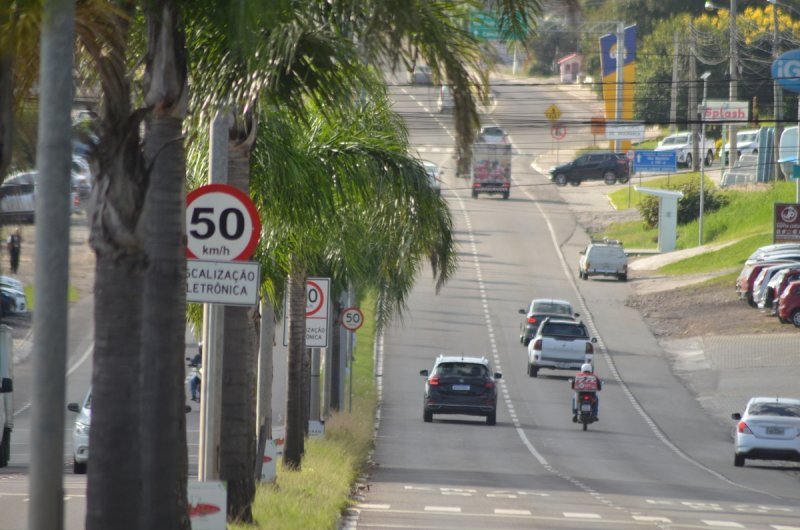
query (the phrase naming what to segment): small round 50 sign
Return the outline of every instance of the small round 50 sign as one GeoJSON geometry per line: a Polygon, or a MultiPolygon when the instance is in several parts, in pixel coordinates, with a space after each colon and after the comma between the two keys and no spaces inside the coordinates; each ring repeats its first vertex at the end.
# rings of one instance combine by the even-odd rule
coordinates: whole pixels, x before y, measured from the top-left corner
{"type": "Polygon", "coordinates": [[[356,331],[363,325],[364,317],[360,309],[356,307],[352,307],[344,310],[341,315],[341,325],[346,329],[350,331],[356,331]]]}
{"type": "Polygon", "coordinates": [[[250,259],[257,245],[261,229],[259,217],[254,205],[247,195],[233,186],[222,184],[210,184],[194,190],[188,194],[186,210],[187,244],[187,258],[220,261],[238,261],[250,259]]]}

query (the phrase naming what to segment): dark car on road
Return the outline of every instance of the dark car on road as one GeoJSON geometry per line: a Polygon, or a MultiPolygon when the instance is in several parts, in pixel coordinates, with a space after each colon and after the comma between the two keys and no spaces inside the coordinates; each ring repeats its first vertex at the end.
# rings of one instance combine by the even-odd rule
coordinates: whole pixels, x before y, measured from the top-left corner
{"type": "Polygon", "coordinates": [[[485,357],[438,356],[432,370],[421,370],[419,374],[426,377],[424,395],[423,416],[424,422],[432,422],[434,414],[453,414],[485,416],[487,425],[496,424],[497,393],[496,380],[501,378],[502,374],[492,372],[489,362],[485,357]]]}
{"type": "Polygon", "coordinates": [[[550,169],[550,179],[559,186],[564,186],[568,183],[576,187],[586,180],[603,180],[606,184],[627,183],[630,177],[630,165],[629,161],[624,153],[602,152],[594,152],[581,155],[569,163],[554,167],[550,169]]]}
{"type": "Polygon", "coordinates": [[[566,318],[567,319],[580,317],[579,313],[574,312],[572,306],[568,301],[552,299],[533,299],[527,308],[521,308],[518,312],[524,316],[520,324],[520,341],[523,345],[527,346],[531,339],[535,336],[539,326],[544,319],[548,317],[566,318]]]}

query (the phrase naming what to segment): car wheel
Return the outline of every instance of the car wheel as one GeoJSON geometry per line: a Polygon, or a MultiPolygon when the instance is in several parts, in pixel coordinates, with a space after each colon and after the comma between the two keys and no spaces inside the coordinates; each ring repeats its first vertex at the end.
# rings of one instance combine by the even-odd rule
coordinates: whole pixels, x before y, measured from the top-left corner
{"type": "Polygon", "coordinates": [[[734,461],[734,466],[737,467],[743,467],[745,463],[745,458],[743,455],[735,454],[734,461]]]}
{"type": "Polygon", "coordinates": [[[619,274],[618,277],[620,281],[626,282],[627,280],[627,274],[619,274]]]}
{"type": "Polygon", "coordinates": [[[704,163],[705,161],[705,166],[708,167],[712,165],[713,161],[713,154],[712,152],[708,152],[705,158],[704,163]]]}
{"type": "Polygon", "coordinates": [[[507,191],[503,193],[502,196],[503,199],[506,200],[509,198],[510,192],[507,191]]]}
{"type": "Polygon", "coordinates": [[[472,192],[472,197],[473,199],[477,199],[478,197],[478,192],[474,190],[472,192]]]}
{"type": "Polygon", "coordinates": [[[571,185],[576,187],[581,185],[581,180],[579,179],[574,179],[569,182],[570,184],[571,185]]]}
{"type": "Polygon", "coordinates": [[[603,176],[603,179],[606,185],[611,185],[615,184],[616,180],[616,176],[614,172],[612,171],[606,171],[603,176]]]}
{"type": "Polygon", "coordinates": [[[6,467],[10,459],[10,441],[11,429],[7,427],[3,427],[2,434],[2,439],[0,442],[0,468],[6,467]]]}
{"type": "Polygon", "coordinates": [[[536,378],[538,375],[538,368],[530,364],[528,366],[528,375],[531,377],[536,378]]]}
{"type": "Polygon", "coordinates": [[[87,470],[87,463],[80,463],[74,460],[73,461],[73,472],[76,474],[86,474],[87,470]]]}
{"type": "Polygon", "coordinates": [[[693,163],[693,159],[691,154],[687,154],[685,164],[687,168],[692,168],[693,166],[692,161],[693,163]]]}
{"type": "Polygon", "coordinates": [[[623,177],[619,177],[617,180],[618,183],[625,184],[629,181],[629,177],[627,176],[621,176],[623,177]]]}
{"type": "Polygon", "coordinates": [[[555,183],[559,186],[566,186],[567,182],[567,178],[566,175],[562,174],[557,174],[554,179],[555,183]]]}
{"type": "Polygon", "coordinates": [[[496,424],[496,411],[494,411],[486,415],[486,424],[491,426],[496,424]]]}
{"type": "Polygon", "coordinates": [[[523,345],[527,347],[529,344],[531,340],[530,338],[523,338],[522,343],[523,345]]]}
{"type": "Polygon", "coordinates": [[[433,414],[432,411],[425,409],[423,413],[423,416],[424,422],[428,423],[432,422],[433,418],[433,414]]]}
{"type": "Polygon", "coordinates": [[[800,309],[796,309],[792,314],[791,318],[791,322],[797,327],[800,327],[800,309]]]}

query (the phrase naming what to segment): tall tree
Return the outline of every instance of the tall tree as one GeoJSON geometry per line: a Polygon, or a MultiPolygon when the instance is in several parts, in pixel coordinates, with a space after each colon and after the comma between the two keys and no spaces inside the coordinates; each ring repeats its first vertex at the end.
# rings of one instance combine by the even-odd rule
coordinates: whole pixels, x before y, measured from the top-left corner
{"type": "Polygon", "coordinates": [[[135,13],[135,5],[123,1],[111,9],[97,12],[88,24],[77,26],[83,47],[96,63],[102,86],[100,141],[97,149],[98,169],[89,210],[91,231],[90,244],[96,255],[94,300],[95,340],[92,383],[92,427],[90,434],[92,461],[88,469],[86,529],[93,530],[138,528],[141,488],[139,416],[139,367],[143,273],[146,261],[140,229],[140,219],[147,183],[140,145],[139,129],[143,113],[132,108],[132,83],[127,62],[127,50],[130,25],[135,13]]]}
{"type": "Polygon", "coordinates": [[[185,197],[186,159],[182,130],[188,102],[186,45],[179,3],[171,0],[146,2],[147,40],[144,86],[144,100],[148,110],[145,137],[145,158],[149,172],[149,187],[144,208],[145,248],[148,257],[144,293],[141,360],[141,406],[142,503],[139,520],[141,528],[189,528],[186,506],[186,483],[188,468],[186,444],[185,395],[183,387],[186,313],[185,274],[185,197]]]}

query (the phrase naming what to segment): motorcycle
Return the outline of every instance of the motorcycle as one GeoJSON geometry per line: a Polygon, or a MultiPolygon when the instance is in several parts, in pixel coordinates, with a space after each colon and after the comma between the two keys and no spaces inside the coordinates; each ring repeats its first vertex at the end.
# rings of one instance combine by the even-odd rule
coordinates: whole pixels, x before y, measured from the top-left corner
{"type": "Polygon", "coordinates": [[[593,413],[593,409],[596,399],[596,392],[577,392],[577,422],[582,424],[582,427],[585,432],[588,428],[588,425],[595,422],[596,418],[593,413]]]}
{"type": "Polygon", "coordinates": [[[200,402],[200,393],[202,378],[202,368],[200,362],[192,358],[186,357],[187,365],[190,369],[190,374],[187,378],[187,382],[189,383],[190,394],[193,401],[200,402]]]}

